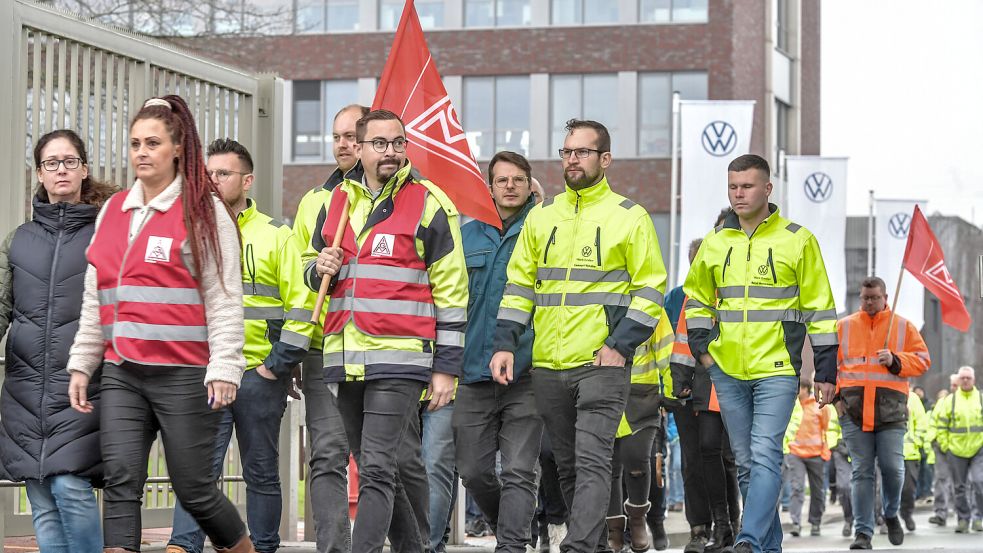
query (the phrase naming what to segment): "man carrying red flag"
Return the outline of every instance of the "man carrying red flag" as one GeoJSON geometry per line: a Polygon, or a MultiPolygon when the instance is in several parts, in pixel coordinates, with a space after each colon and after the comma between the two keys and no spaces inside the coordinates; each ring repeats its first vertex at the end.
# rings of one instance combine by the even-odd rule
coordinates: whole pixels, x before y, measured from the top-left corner
{"type": "Polygon", "coordinates": [[[966,333],[971,323],[971,319],[961,294],[947,269],[941,247],[920,209],[916,205],[910,226],[903,265],[912,275],[940,300],[943,322],[966,333]]]}
{"type": "Polygon", "coordinates": [[[843,436],[851,456],[853,469],[851,481],[852,501],[856,537],[850,549],[871,549],[871,539],[874,533],[874,495],[875,461],[881,466],[884,516],[890,542],[900,546],[905,536],[898,515],[904,475],[903,439],[907,429],[908,378],[920,376],[929,368],[930,360],[926,345],[914,325],[888,308],[885,282],[877,277],[868,277],[862,281],[860,293],[861,310],[837,322],[839,339],[837,388],[839,400],[836,405],[843,436]]]}
{"type": "Polygon", "coordinates": [[[442,82],[429,50],[412,0],[407,0],[372,108],[389,110],[397,114],[405,124],[407,143],[406,155],[418,170],[440,186],[461,213],[500,228],[501,220],[486,188],[486,184],[468,144],[464,131],[442,82]]]}

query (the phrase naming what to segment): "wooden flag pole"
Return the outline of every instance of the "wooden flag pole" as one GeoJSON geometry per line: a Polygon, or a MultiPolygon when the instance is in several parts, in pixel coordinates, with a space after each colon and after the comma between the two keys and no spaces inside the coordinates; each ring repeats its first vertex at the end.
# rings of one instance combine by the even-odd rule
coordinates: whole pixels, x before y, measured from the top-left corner
{"type": "Polygon", "coordinates": [[[895,316],[897,304],[901,286],[902,279],[905,271],[903,260],[897,283],[896,290],[892,304],[891,315],[883,348],[881,349],[887,349],[889,343],[891,330],[895,316]]]}
{"type": "MultiPolygon", "coordinates": [[[[327,294],[332,277],[326,274],[322,278],[317,297],[315,307],[312,313],[311,323],[320,324],[320,316],[327,294]]],[[[348,223],[349,217],[349,202],[346,196],[337,228],[333,238],[332,248],[339,248],[348,223]]]]}

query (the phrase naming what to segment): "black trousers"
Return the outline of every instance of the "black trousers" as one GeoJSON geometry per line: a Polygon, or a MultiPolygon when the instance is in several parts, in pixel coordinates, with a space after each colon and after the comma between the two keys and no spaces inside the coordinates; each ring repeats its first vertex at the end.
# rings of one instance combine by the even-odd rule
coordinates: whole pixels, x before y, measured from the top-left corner
{"type": "Polygon", "coordinates": [[[904,477],[900,503],[900,513],[902,517],[911,517],[914,511],[918,485],[918,478],[920,470],[920,460],[904,460],[904,477]]]}
{"type": "Polygon", "coordinates": [[[126,363],[120,366],[105,364],[102,373],[100,435],[106,483],[103,495],[104,515],[103,531],[106,548],[118,547],[139,552],[141,539],[141,507],[151,446],[159,431],[173,490],[182,506],[190,513],[215,546],[230,548],[246,535],[246,528],[234,506],[219,490],[211,467],[212,455],[203,453],[213,451],[222,412],[211,410],[208,405],[207,390],[203,383],[205,371],[199,368],[155,367],[126,363]]]}
{"type": "Polygon", "coordinates": [[[701,525],[710,525],[715,511],[722,520],[730,519],[730,490],[736,480],[736,473],[733,480],[729,478],[724,461],[724,448],[726,436],[720,413],[709,411],[694,412],[690,406],[672,408],[678,431],[679,430],[686,518],[691,527],[701,525]]]}
{"type": "MultiPolygon", "coordinates": [[[[638,430],[631,435],[616,439],[612,465],[612,475],[611,494],[607,517],[624,515],[625,494],[627,494],[627,502],[637,506],[648,503],[651,487],[655,476],[652,472],[654,465],[653,461],[653,446],[658,428],[657,426],[649,426],[638,430]]],[[[662,506],[651,504],[650,510],[657,510],[662,506]]]]}

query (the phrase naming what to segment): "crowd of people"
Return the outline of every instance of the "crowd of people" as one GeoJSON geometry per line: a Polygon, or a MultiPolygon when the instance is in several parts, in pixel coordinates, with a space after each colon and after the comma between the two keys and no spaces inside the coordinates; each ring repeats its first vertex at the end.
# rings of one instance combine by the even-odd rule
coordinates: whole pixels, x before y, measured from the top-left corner
{"type": "Polygon", "coordinates": [[[121,192],[91,176],[84,141],[70,129],[41,136],[33,152],[38,184],[32,219],[11,233],[0,250],[0,335],[8,331],[6,377],[0,402],[0,458],[7,477],[25,484],[42,553],[140,551],[140,509],[151,445],[159,434],[177,502],[167,553],[201,552],[207,537],[217,552],[276,552],[281,508],[277,436],[289,396],[306,401],[313,534],[319,553],[379,553],[387,540],[395,553],[440,553],[446,546],[458,477],[467,491],[470,533],[493,533],[500,552],[632,553],[667,549],[666,514],[682,511],[691,530],[686,553],[782,551],[781,505],[787,504],[794,537],[801,534],[806,478],[810,486],[809,533],[820,534],[827,489],[842,506],[851,549],[870,549],[878,524],[895,546],[912,530],[915,499],[935,491],[933,524],[944,526],[953,510],[957,532],[983,531],[983,404],[970,367],[959,369],[950,392],[929,407],[908,386],[930,367],[929,353],[915,326],[889,309],[884,281],[872,275],[861,283],[861,310],[838,320],[817,238],[769,203],[771,168],[761,156],[744,154],[731,162],[726,175],[729,206],[689,250],[690,268],[684,284],[669,291],[656,231],[647,209],[618,193],[605,174],[613,162],[609,130],[596,120],[570,120],[559,153],[566,189],[547,198],[522,154],[500,151],[488,162],[488,190],[500,218],[494,224],[462,217],[443,189],[422,176],[407,157],[404,123],[392,112],[347,105],[333,119],[334,172],[302,198],[292,228],[263,213],[248,193],[256,185],[251,153],[234,139],[220,139],[203,148],[187,105],[178,95],[148,99],[129,124],[129,158],[137,180],[121,192]],[[238,442],[246,488],[246,522],[217,486],[233,431],[238,442]],[[357,512],[350,521],[347,489],[350,458],[358,471],[357,512]],[[809,381],[800,375],[807,340],[815,369],[809,381]]]}

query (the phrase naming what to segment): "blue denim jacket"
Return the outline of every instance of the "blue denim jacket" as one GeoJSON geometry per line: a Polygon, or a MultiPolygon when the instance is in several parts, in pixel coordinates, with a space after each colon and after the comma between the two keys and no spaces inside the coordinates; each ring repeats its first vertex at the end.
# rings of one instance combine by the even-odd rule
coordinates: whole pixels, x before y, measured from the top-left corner
{"type": "MultiPolygon", "coordinates": [[[[474,220],[462,226],[462,237],[469,280],[468,324],[465,341],[464,364],[459,383],[468,384],[491,380],[489,364],[494,352],[493,345],[498,311],[507,281],[506,270],[520,231],[528,212],[535,205],[531,196],[529,201],[502,237],[498,229],[486,223],[474,220]]],[[[513,379],[516,380],[531,367],[533,331],[528,327],[520,338],[515,354],[513,379]]]]}

